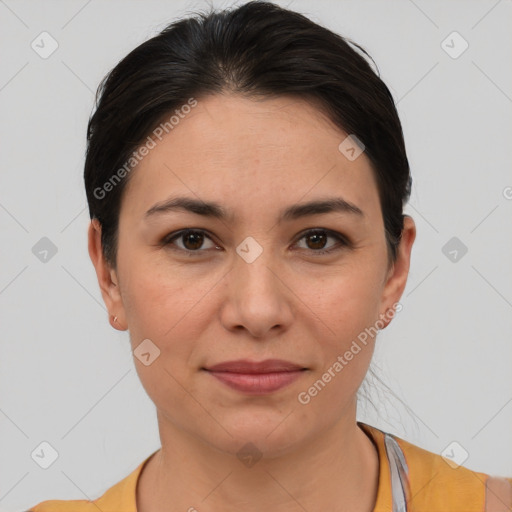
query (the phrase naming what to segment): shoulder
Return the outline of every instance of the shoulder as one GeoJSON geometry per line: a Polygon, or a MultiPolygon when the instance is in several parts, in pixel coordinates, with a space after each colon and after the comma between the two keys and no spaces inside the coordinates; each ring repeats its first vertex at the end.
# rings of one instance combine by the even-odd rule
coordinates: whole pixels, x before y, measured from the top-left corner
{"type": "Polygon", "coordinates": [[[94,510],[97,512],[97,505],[90,501],[82,500],[47,500],[38,504],[26,511],[27,512],[88,512],[94,510]]]}
{"type": "MultiPolygon", "coordinates": [[[[393,436],[402,449],[409,468],[410,499],[412,504],[420,508],[429,507],[435,510],[463,510],[467,512],[481,512],[485,503],[488,479],[492,476],[486,473],[475,471],[456,463],[453,459],[454,455],[452,451],[444,456],[429,451],[400,438],[393,436]]],[[[503,490],[503,484],[512,490],[512,478],[500,477],[503,490]]]]}
{"type": "Polygon", "coordinates": [[[443,452],[443,456],[425,449],[395,435],[359,421],[359,425],[374,441],[379,453],[380,466],[379,487],[380,504],[379,512],[391,510],[391,496],[387,490],[391,488],[391,471],[390,460],[399,461],[399,470],[395,466],[394,471],[399,471],[400,487],[404,487],[410,512],[439,511],[462,512],[477,512],[502,510],[492,505],[493,498],[496,503],[509,503],[512,511],[512,477],[498,477],[472,470],[457,463],[457,446],[448,452],[443,452]]]}
{"type": "MultiPolygon", "coordinates": [[[[111,487],[102,495],[93,501],[80,499],[68,500],[48,500],[42,501],[25,512],[97,512],[100,510],[103,512],[112,512],[112,506],[119,506],[120,502],[124,504],[127,500],[126,487],[125,483],[128,477],[122,480],[111,487]]],[[[137,512],[130,507],[126,512],[137,512]]]]}
{"type": "Polygon", "coordinates": [[[147,462],[158,450],[157,450],[139,464],[131,473],[108,489],[98,498],[93,501],[85,500],[47,500],[39,503],[25,512],[118,512],[121,510],[124,512],[136,512],[136,488],[139,476],[144,466],[147,462]]]}

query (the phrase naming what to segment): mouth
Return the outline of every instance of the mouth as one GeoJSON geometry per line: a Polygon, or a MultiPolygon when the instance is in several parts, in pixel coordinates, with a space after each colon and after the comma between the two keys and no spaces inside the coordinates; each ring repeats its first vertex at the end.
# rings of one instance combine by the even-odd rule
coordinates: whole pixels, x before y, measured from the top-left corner
{"type": "Polygon", "coordinates": [[[300,365],[283,360],[272,359],[259,362],[244,360],[229,361],[201,369],[205,371],[222,383],[233,389],[246,394],[257,395],[265,395],[279,390],[289,385],[303,375],[308,369],[300,365]]]}

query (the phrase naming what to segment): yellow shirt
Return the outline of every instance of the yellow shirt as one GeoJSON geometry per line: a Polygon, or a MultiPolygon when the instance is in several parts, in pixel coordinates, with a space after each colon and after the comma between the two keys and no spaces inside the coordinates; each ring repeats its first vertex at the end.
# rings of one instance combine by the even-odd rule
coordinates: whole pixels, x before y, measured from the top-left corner
{"type": "MultiPolygon", "coordinates": [[[[461,466],[453,467],[440,455],[428,451],[393,435],[403,453],[409,470],[410,497],[408,503],[408,512],[484,512],[486,485],[488,474],[473,471],[461,466]]],[[[136,512],[136,485],[144,465],[153,454],[151,454],[130,474],[107,490],[103,495],[92,502],[85,500],[46,500],[31,508],[28,512],[136,512]]],[[[377,447],[379,459],[379,479],[376,502],[373,512],[392,512],[391,473],[384,440],[384,431],[358,421],[359,426],[364,430],[377,447]]],[[[505,480],[511,484],[510,495],[512,497],[512,477],[505,480]]]]}

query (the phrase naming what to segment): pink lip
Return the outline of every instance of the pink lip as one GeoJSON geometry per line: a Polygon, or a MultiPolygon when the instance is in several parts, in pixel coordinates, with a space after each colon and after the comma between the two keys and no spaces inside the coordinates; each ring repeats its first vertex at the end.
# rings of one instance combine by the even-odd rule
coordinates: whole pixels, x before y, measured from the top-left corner
{"type": "Polygon", "coordinates": [[[254,362],[247,360],[238,360],[221,363],[204,369],[225,384],[232,388],[245,393],[257,395],[266,394],[280,389],[288,385],[301,376],[305,368],[301,366],[287,361],[276,359],[270,359],[260,362],[254,362]]]}
{"type": "Polygon", "coordinates": [[[300,370],[305,368],[302,366],[285,360],[277,359],[269,359],[259,362],[243,359],[224,362],[211,366],[205,368],[206,370],[211,371],[229,372],[250,374],[254,374],[282,372],[300,370]]]}

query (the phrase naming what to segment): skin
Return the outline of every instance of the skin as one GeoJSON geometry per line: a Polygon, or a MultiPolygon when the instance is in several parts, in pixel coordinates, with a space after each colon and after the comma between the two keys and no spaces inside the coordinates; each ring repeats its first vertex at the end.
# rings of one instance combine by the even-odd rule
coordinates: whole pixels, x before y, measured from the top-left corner
{"type": "Polygon", "coordinates": [[[162,447],[143,468],[137,491],[138,512],[155,512],[171,506],[177,510],[262,512],[260,510],[366,512],[373,510],[378,484],[379,459],[374,445],[356,423],[356,393],[368,369],[376,342],[373,338],[306,406],[298,402],[298,394],[309,389],[366,328],[371,326],[398,302],[405,288],[416,231],[413,219],[407,216],[396,262],[389,265],[382,213],[373,171],[365,152],[351,162],[337,148],[346,135],[309,102],[291,97],[253,100],[229,94],[206,97],[139,163],[125,189],[120,212],[117,268],[110,267],[102,256],[99,224],[94,220],[89,227],[89,251],[113,328],[129,331],[133,351],[146,338],[159,347],[160,355],[149,367],[133,357],[141,382],[156,407],[162,447]],[[258,361],[280,357],[309,369],[287,387],[263,396],[251,396],[233,390],[200,368],[240,357],[258,361]],[[174,194],[219,203],[233,215],[224,221],[185,211],[175,211],[145,219],[145,211],[174,194]],[[339,196],[361,208],[363,215],[333,212],[277,223],[278,213],[288,205],[339,196]],[[249,264],[235,250],[248,235],[264,249],[260,256],[249,264]],[[207,230],[202,243],[182,237],[166,247],[160,243],[166,236],[187,228],[207,230]],[[253,467],[244,466],[235,454],[249,441],[264,455],[253,467]],[[348,237],[352,245],[344,246],[329,234],[323,245],[304,231],[320,227],[348,237]],[[327,255],[316,255],[317,250],[340,247],[327,255]]]}

